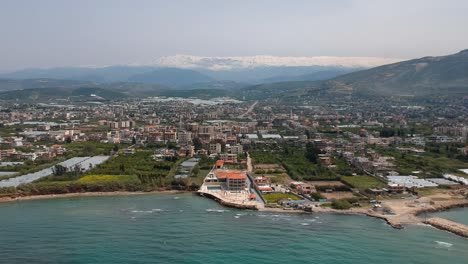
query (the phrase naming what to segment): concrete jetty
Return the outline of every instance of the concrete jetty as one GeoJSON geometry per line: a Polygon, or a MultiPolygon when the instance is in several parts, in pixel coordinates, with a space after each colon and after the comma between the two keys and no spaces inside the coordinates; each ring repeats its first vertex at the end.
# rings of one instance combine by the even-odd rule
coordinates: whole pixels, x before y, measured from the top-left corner
{"type": "Polygon", "coordinates": [[[467,237],[468,237],[468,226],[460,223],[455,222],[445,219],[437,217],[433,217],[427,219],[423,221],[426,225],[427,224],[431,225],[439,229],[451,232],[460,236],[467,237]]]}
{"type": "Polygon", "coordinates": [[[206,197],[212,199],[225,206],[234,208],[243,209],[257,210],[261,208],[264,208],[256,201],[248,201],[248,199],[236,199],[234,195],[224,195],[220,193],[214,192],[208,192],[199,190],[197,193],[201,196],[206,197]]]}

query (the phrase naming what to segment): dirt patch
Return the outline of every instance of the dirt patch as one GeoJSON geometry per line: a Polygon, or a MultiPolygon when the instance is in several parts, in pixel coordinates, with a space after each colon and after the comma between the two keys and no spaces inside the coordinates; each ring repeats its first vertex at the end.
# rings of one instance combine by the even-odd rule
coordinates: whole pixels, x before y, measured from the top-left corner
{"type": "Polygon", "coordinates": [[[256,164],[255,166],[254,164],[254,169],[258,169],[263,170],[267,169],[270,170],[278,169],[280,170],[284,170],[284,169],[281,165],[275,164],[256,164]]]}
{"type": "Polygon", "coordinates": [[[331,199],[343,199],[355,197],[354,196],[352,192],[332,192],[330,193],[321,193],[321,195],[330,200],[331,199]]]}
{"type": "Polygon", "coordinates": [[[345,186],[342,182],[338,181],[309,181],[308,183],[315,186],[323,186],[338,187],[345,186]]]}

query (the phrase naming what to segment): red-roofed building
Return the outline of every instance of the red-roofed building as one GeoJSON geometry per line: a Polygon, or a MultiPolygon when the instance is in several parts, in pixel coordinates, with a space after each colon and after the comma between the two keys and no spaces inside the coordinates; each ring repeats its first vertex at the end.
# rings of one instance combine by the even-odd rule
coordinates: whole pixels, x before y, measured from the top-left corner
{"type": "Polygon", "coordinates": [[[224,164],[224,161],[222,160],[217,160],[215,166],[216,169],[220,169],[223,168],[224,164]]]}
{"type": "Polygon", "coordinates": [[[225,186],[227,190],[232,191],[241,191],[245,189],[246,185],[247,177],[245,173],[241,171],[221,170],[216,170],[215,169],[214,174],[218,180],[218,182],[227,184],[225,186]]]}

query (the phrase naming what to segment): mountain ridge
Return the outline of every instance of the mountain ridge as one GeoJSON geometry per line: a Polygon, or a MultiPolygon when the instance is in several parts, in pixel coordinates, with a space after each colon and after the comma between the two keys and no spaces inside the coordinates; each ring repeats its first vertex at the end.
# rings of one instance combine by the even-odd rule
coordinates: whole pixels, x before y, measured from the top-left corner
{"type": "Polygon", "coordinates": [[[248,87],[242,90],[245,94],[256,98],[260,98],[262,94],[270,94],[270,97],[278,97],[285,93],[301,96],[316,94],[318,90],[322,95],[325,93],[329,94],[350,95],[362,94],[382,96],[421,96],[443,94],[459,94],[468,95],[468,50],[463,50],[454,54],[443,56],[429,56],[395,63],[345,74],[328,80],[320,81],[303,81],[274,83],[259,85],[248,87]]]}

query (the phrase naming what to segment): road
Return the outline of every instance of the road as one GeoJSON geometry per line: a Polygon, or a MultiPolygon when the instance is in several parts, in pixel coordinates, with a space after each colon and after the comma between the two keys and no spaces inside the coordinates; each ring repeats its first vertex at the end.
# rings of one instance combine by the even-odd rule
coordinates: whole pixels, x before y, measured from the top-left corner
{"type": "Polygon", "coordinates": [[[256,196],[256,201],[260,204],[256,207],[259,208],[263,208],[264,206],[264,202],[260,193],[254,188],[254,184],[251,179],[252,177],[253,179],[253,170],[252,161],[250,157],[250,155],[247,151],[247,175],[248,173],[247,182],[248,186],[250,186],[250,192],[254,193],[256,196]]]}
{"type": "Polygon", "coordinates": [[[252,162],[251,157],[250,159],[250,155],[247,151],[247,168],[248,172],[252,172],[253,171],[252,162]]]}
{"type": "Polygon", "coordinates": [[[252,112],[252,111],[258,103],[258,101],[255,101],[247,110],[247,111],[237,117],[239,118],[243,118],[251,112],[252,112]]]}

